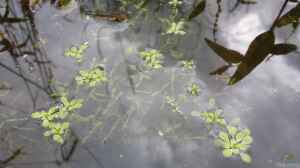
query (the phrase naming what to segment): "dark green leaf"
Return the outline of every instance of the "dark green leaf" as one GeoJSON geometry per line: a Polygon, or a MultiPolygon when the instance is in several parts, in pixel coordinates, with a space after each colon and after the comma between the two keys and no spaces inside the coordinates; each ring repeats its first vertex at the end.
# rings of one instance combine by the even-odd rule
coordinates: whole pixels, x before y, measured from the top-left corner
{"type": "Polygon", "coordinates": [[[225,65],[223,66],[222,66],[215,70],[209,73],[211,75],[221,75],[227,70],[228,70],[229,67],[231,67],[231,65],[225,65]]]}
{"type": "Polygon", "coordinates": [[[271,53],[275,55],[284,55],[289,54],[289,53],[297,50],[297,46],[293,44],[276,44],[273,49],[271,53]]]}
{"type": "Polygon", "coordinates": [[[199,15],[204,11],[206,4],[206,0],[202,0],[193,10],[188,17],[189,21],[190,20],[199,15]]]}
{"type": "Polygon", "coordinates": [[[228,85],[232,85],[236,83],[242,79],[246,76],[258,65],[271,53],[274,47],[274,43],[275,39],[274,34],[272,31],[267,31],[257,36],[251,43],[244,58],[242,62],[238,67],[236,71],[229,81],[228,85]]]}
{"type": "Polygon", "coordinates": [[[205,40],[209,47],[218,55],[225,61],[231,64],[232,63],[240,63],[242,61],[243,57],[243,55],[236,51],[228,49],[210,40],[206,38],[205,39],[205,40]]]}
{"type": "Polygon", "coordinates": [[[276,23],[277,28],[278,27],[280,27],[293,23],[298,22],[298,21],[300,17],[300,3],[295,7],[293,8],[284,15],[281,17],[279,19],[276,23]]]}

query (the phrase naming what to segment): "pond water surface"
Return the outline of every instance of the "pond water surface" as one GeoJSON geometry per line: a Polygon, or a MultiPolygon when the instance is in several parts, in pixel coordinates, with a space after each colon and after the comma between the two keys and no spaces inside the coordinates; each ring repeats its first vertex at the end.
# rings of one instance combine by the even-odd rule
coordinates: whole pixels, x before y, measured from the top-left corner
{"type": "MultiPolygon", "coordinates": [[[[232,71],[226,72],[225,76],[212,76],[208,74],[224,63],[205,43],[204,38],[213,39],[213,26],[218,5],[215,0],[207,1],[205,11],[199,16],[187,23],[186,35],[178,40],[174,48],[184,55],[179,59],[174,58],[177,54],[165,52],[163,68],[156,70],[145,69],[139,55],[139,51],[149,48],[158,49],[166,43],[161,24],[154,13],[124,22],[115,22],[87,15],[83,11],[91,11],[107,9],[111,10],[115,4],[89,0],[75,2],[64,8],[57,8],[48,1],[43,2],[27,13],[22,10],[19,0],[11,0],[9,4],[10,16],[30,17],[30,21],[13,23],[1,23],[0,30],[15,45],[27,41],[24,46],[0,53],[0,69],[1,83],[7,88],[0,89],[0,160],[4,160],[20,147],[22,153],[3,167],[16,168],[54,168],[58,167],[89,168],[213,168],[223,167],[240,168],[247,167],[260,168],[291,167],[296,168],[300,167],[300,111],[300,58],[298,52],[293,52],[286,56],[276,56],[258,66],[251,74],[235,85],[228,86],[225,79],[232,71]],[[253,140],[250,151],[252,158],[252,164],[244,164],[239,157],[224,158],[221,150],[214,145],[215,130],[209,133],[202,119],[191,116],[192,111],[205,111],[217,108],[221,108],[227,122],[239,117],[241,128],[250,128],[253,140]],[[59,102],[49,98],[50,94],[62,90],[68,93],[68,98],[84,99],[83,108],[74,112],[68,119],[71,125],[72,134],[62,147],[51,139],[43,136],[45,130],[39,121],[30,117],[33,112],[45,110],[59,102]],[[74,79],[80,70],[86,69],[99,64],[104,67],[108,81],[93,88],[77,85],[74,79]],[[78,64],[75,59],[64,56],[64,52],[73,45],[77,46],[88,41],[88,48],[84,54],[82,63],[78,64]],[[185,89],[193,82],[201,88],[198,96],[189,95],[185,89]],[[195,66],[190,70],[183,70],[180,64],[182,59],[192,59],[195,66]],[[167,95],[178,100],[179,109],[175,112],[166,100],[167,95]],[[68,161],[62,159],[62,153],[70,153],[75,136],[79,141],[68,161]],[[211,100],[216,100],[216,105],[208,105],[211,100]],[[293,159],[283,159],[289,155],[293,159]]],[[[234,11],[230,11],[235,4],[235,0],[221,2],[222,11],[220,15],[216,37],[219,44],[245,53],[251,41],[259,34],[267,30],[273,22],[284,0],[270,0],[258,1],[253,5],[239,5],[234,11]]],[[[292,28],[288,26],[276,30],[276,43],[289,42],[299,46],[300,35],[299,28],[290,36],[292,28]]],[[[182,12],[191,7],[193,1],[185,0],[182,12]]],[[[160,16],[165,18],[167,9],[160,9],[160,16]]],[[[4,12],[6,2],[2,1],[0,12],[4,12]]],[[[288,3],[287,10],[293,7],[295,3],[288,3]]]]}

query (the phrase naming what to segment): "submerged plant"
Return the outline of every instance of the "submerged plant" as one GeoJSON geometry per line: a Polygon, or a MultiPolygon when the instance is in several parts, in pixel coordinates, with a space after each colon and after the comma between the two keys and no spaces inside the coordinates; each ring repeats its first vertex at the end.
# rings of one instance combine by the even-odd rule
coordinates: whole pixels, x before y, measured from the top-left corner
{"type": "Polygon", "coordinates": [[[165,96],[167,97],[165,98],[168,105],[171,107],[172,111],[172,112],[176,112],[181,113],[181,111],[179,109],[179,105],[175,99],[175,98],[169,96],[165,96]]]}
{"type": "Polygon", "coordinates": [[[193,96],[199,96],[200,92],[200,88],[197,84],[193,83],[187,88],[188,93],[193,96]]]}
{"type": "Polygon", "coordinates": [[[86,50],[88,47],[88,42],[83,42],[85,43],[80,44],[78,47],[74,46],[66,50],[64,54],[65,56],[75,58],[77,61],[77,63],[81,63],[83,58],[83,55],[86,50]]]}
{"type": "Polygon", "coordinates": [[[227,126],[227,131],[225,132],[223,131],[219,132],[219,134],[215,142],[216,144],[222,148],[222,152],[224,157],[231,157],[240,156],[241,160],[246,163],[250,163],[252,162],[252,158],[251,157],[248,153],[248,151],[253,141],[250,130],[246,128],[247,129],[240,130],[236,127],[232,126],[227,126]]]}
{"type": "Polygon", "coordinates": [[[176,8],[182,4],[182,1],[180,0],[172,0],[167,3],[174,8],[176,8]]]}
{"type": "Polygon", "coordinates": [[[151,50],[143,51],[142,51],[139,53],[141,58],[145,61],[145,65],[150,68],[154,69],[158,69],[162,68],[162,61],[163,57],[161,53],[159,53],[161,52],[155,49],[149,49],[151,50]]]}
{"type": "Polygon", "coordinates": [[[192,70],[194,66],[194,61],[192,60],[185,60],[181,62],[181,66],[186,70],[192,70]]]}
{"type": "Polygon", "coordinates": [[[67,97],[63,96],[62,98],[61,96],[61,105],[57,105],[52,107],[50,107],[48,111],[33,112],[31,116],[32,118],[41,120],[42,122],[42,127],[48,129],[44,134],[44,136],[52,136],[53,140],[58,143],[61,144],[64,142],[64,138],[66,135],[69,128],[70,123],[65,121],[66,117],[68,117],[70,113],[82,107],[83,101],[84,100],[80,99],[68,100],[67,97]]]}
{"type": "Polygon", "coordinates": [[[225,126],[226,124],[226,122],[223,115],[222,114],[222,110],[220,109],[217,110],[212,112],[202,112],[200,116],[206,123],[211,124],[216,124],[221,126],[225,126]]]}
{"type": "Polygon", "coordinates": [[[75,79],[78,85],[85,85],[90,87],[94,87],[98,84],[104,82],[106,82],[108,80],[105,72],[102,68],[96,67],[94,67],[94,68],[86,70],[81,70],[79,71],[79,75],[75,77],[75,79]]]}

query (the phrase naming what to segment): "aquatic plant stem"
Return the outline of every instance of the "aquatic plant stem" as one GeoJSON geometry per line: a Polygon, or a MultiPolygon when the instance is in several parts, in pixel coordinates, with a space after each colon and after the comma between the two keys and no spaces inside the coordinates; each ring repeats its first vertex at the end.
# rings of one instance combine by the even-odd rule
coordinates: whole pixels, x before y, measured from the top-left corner
{"type": "Polygon", "coordinates": [[[278,20],[282,14],[289,0],[285,0],[284,4],[282,6],[280,11],[278,15],[274,21],[270,30],[271,31],[273,31],[275,27],[278,20]]]}

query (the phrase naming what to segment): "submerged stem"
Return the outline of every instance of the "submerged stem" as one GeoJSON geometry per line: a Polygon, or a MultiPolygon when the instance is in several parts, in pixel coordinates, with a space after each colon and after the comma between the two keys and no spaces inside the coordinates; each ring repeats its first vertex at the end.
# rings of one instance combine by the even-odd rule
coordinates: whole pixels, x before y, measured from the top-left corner
{"type": "Polygon", "coordinates": [[[273,31],[275,27],[277,22],[284,10],[289,0],[285,0],[284,4],[282,6],[280,11],[278,15],[274,21],[270,30],[271,31],[273,31]]]}

